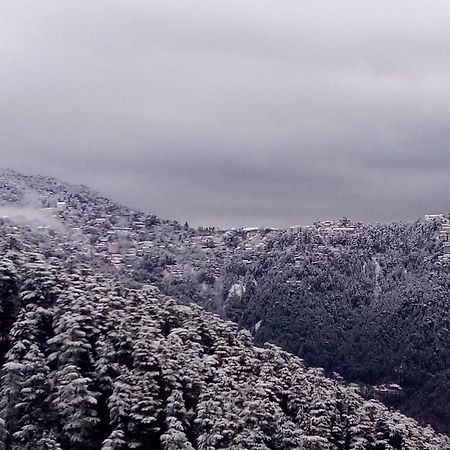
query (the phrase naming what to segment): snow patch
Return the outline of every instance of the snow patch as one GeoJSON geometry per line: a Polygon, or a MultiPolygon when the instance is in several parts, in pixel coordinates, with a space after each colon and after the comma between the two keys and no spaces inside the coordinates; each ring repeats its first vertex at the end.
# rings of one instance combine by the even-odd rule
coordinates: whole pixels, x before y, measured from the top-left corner
{"type": "Polygon", "coordinates": [[[233,284],[230,289],[228,294],[237,296],[242,297],[242,296],[245,292],[245,288],[242,284],[238,283],[234,284],[233,284]]]}

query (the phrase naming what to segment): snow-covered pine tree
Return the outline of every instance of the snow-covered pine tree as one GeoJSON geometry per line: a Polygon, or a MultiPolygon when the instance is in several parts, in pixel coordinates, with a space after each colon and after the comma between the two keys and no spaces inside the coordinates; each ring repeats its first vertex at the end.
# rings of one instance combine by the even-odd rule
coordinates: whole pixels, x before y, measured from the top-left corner
{"type": "Polygon", "coordinates": [[[79,367],[73,364],[67,364],[55,373],[54,379],[56,390],[53,400],[53,404],[57,412],[64,437],[64,440],[71,449],[78,450],[95,448],[97,440],[95,434],[95,429],[99,421],[96,408],[97,404],[95,393],[90,390],[92,380],[82,375],[79,367]]]}
{"type": "Polygon", "coordinates": [[[12,450],[33,450],[38,447],[38,443],[44,435],[51,422],[49,396],[51,388],[51,384],[49,376],[49,370],[44,356],[36,344],[32,344],[23,359],[23,371],[24,379],[21,385],[18,401],[14,406],[18,419],[17,425],[18,429],[12,436],[13,439],[12,450]]]}
{"type": "Polygon", "coordinates": [[[125,439],[125,434],[123,430],[115,429],[110,435],[107,439],[103,441],[102,445],[101,450],[122,450],[127,448],[127,443],[125,439]]]}

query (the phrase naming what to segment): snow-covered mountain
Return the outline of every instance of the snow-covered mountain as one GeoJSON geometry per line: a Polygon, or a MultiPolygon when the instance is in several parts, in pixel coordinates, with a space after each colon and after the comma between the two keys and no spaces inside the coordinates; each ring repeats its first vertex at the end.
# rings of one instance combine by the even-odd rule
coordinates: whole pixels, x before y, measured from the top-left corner
{"type": "MultiPolygon", "coordinates": [[[[118,204],[83,186],[75,186],[47,177],[23,175],[3,169],[0,173],[0,207],[1,245],[7,270],[15,274],[15,292],[10,294],[7,274],[2,292],[2,364],[17,363],[26,356],[20,353],[9,360],[16,326],[21,322],[35,289],[43,299],[48,285],[54,287],[48,320],[38,319],[40,346],[52,386],[44,403],[46,407],[54,401],[57,365],[52,356],[58,343],[47,344],[56,333],[60,293],[71,289],[89,297],[90,313],[97,318],[95,304],[101,297],[90,298],[96,282],[104,289],[103,308],[115,294],[129,302],[133,299],[153,298],[152,314],[163,314],[168,297],[173,298],[185,313],[204,315],[213,334],[217,328],[225,327],[231,336],[227,342],[235,342],[241,336],[256,359],[250,365],[260,366],[258,349],[254,349],[249,335],[237,329],[248,329],[262,348],[267,340],[302,358],[307,367],[324,367],[308,371],[293,355],[289,357],[304,375],[324,373],[335,381],[320,377],[327,389],[342,389],[361,403],[369,416],[372,410],[390,415],[374,398],[447,432],[450,415],[450,390],[447,382],[450,364],[450,326],[448,317],[450,277],[445,241],[446,217],[410,224],[368,225],[342,220],[283,230],[254,228],[234,230],[207,228],[198,229],[118,204]],[[201,311],[196,304],[238,324],[239,328],[201,311]],[[41,270],[52,272],[52,280],[32,282],[41,270]],[[355,385],[341,385],[342,377],[355,385]]],[[[106,391],[100,390],[96,365],[102,351],[108,353],[109,343],[101,350],[97,348],[100,336],[96,330],[89,340],[89,364],[80,372],[95,388],[97,423],[91,430],[100,430],[95,449],[115,430],[116,443],[104,448],[120,448],[121,433],[134,433],[107,423],[112,413],[107,406],[116,378],[121,380],[123,366],[132,371],[138,325],[131,319],[132,338],[125,352],[127,363],[114,359],[106,391]]],[[[444,447],[407,447],[370,427],[370,433],[381,433],[392,447],[367,443],[351,447],[347,438],[306,444],[314,436],[295,420],[275,387],[270,387],[279,394],[270,397],[292,424],[286,427],[299,430],[292,439],[309,448],[448,448],[444,447]]],[[[194,420],[189,427],[175,414],[178,421],[170,420],[195,448],[250,448],[225,438],[222,443],[201,447],[195,434],[197,413],[183,392],[186,414],[194,420]]],[[[65,448],[77,448],[59,427],[63,417],[52,412],[54,424],[44,432],[54,437],[65,448]]],[[[201,338],[203,372],[214,362],[207,338],[201,338]]],[[[14,414],[6,421],[8,445],[13,445],[12,425],[17,416],[10,402],[3,415],[14,414]]],[[[158,417],[165,417],[168,394],[159,386],[158,417]]],[[[159,418],[159,428],[149,448],[157,448],[168,425],[159,418]]],[[[270,443],[270,427],[260,432],[268,435],[261,440],[268,448],[299,448],[270,443]]],[[[162,320],[151,315],[150,322],[168,338],[162,320]]],[[[75,298],[67,300],[69,312],[73,314],[80,305],[75,298]]],[[[180,340],[196,347],[190,336],[192,325],[180,340]]],[[[351,420],[344,427],[346,436],[350,436],[355,425],[351,420]]],[[[280,358],[288,358],[282,350],[270,347],[280,358]]],[[[341,408],[335,399],[323,405],[341,408]]],[[[337,420],[333,412],[325,429],[337,420]]],[[[239,356],[238,361],[245,367],[247,357],[239,356]]],[[[241,435],[245,427],[241,424],[234,432],[241,435]]],[[[252,383],[260,376],[259,369],[247,369],[256,371],[252,383]]],[[[42,308],[37,299],[30,308],[42,308]]],[[[417,428],[420,435],[433,432],[417,428]]],[[[234,380],[228,389],[238,389],[234,380]]],[[[93,328],[101,329],[102,318],[93,328]]],[[[407,419],[395,414],[401,423],[407,419]]],[[[307,418],[310,410],[302,406],[307,418]]],[[[122,306],[111,309],[114,315],[122,306]]]]}

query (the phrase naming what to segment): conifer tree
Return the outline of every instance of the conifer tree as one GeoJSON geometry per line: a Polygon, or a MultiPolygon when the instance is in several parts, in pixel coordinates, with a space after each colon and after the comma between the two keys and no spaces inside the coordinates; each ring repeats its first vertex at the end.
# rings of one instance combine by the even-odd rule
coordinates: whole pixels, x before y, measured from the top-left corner
{"type": "Polygon", "coordinates": [[[50,410],[48,401],[51,387],[49,372],[44,356],[35,343],[30,348],[23,358],[23,372],[24,378],[22,382],[18,400],[14,407],[17,413],[18,421],[17,425],[18,429],[13,435],[13,449],[22,450],[32,450],[38,447],[38,443],[45,432],[51,421],[49,414],[50,410]]]}
{"type": "Polygon", "coordinates": [[[81,375],[79,367],[72,364],[68,364],[56,372],[55,377],[56,390],[53,403],[58,414],[65,440],[70,446],[76,450],[95,448],[96,437],[95,434],[95,428],[99,421],[96,409],[97,401],[95,395],[90,389],[91,380],[81,375]]]}

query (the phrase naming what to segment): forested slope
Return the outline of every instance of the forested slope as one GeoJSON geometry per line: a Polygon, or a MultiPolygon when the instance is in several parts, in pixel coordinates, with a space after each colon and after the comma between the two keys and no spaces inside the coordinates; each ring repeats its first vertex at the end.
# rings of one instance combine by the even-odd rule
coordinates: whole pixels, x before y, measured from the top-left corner
{"type": "Polygon", "coordinates": [[[110,276],[93,271],[85,265],[45,256],[38,250],[45,236],[2,222],[1,227],[0,298],[2,343],[0,449],[102,449],[279,449],[450,449],[450,441],[429,429],[420,428],[415,421],[388,410],[378,402],[364,400],[355,389],[323,377],[320,369],[305,369],[301,360],[271,345],[256,348],[249,333],[195,306],[180,305],[151,286],[135,289],[127,288],[110,276]]]}
{"type": "Polygon", "coordinates": [[[448,432],[450,420],[450,386],[449,381],[450,353],[450,273],[448,264],[440,260],[442,246],[436,238],[437,223],[418,223],[412,224],[396,224],[365,227],[338,247],[336,243],[319,252],[311,243],[312,233],[300,233],[275,239],[270,249],[247,273],[244,295],[228,298],[227,316],[250,329],[258,328],[255,333],[258,342],[271,341],[300,356],[309,364],[338,372],[348,380],[370,384],[399,383],[402,391],[382,398],[426,422],[430,422],[448,432]]]}
{"type": "MultiPolygon", "coordinates": [[[[239,230],[197,229],[117,204],[84,187],[74,186],[46,177],[21,175],[14,172],[0,170],[0,207],[12,205],[32,217],[20,222],[21,228],[30,227],[25,240],[57,265],[68,258],[68,266],[78,267],[82,265],[113,277],[122,284],[137,287],[147,283],[155,284],[166,294],[185,304],[193,302],[230,320],[253,333],[258,344],[269,341],[304,359],[307,365],[324,368],[327,374],[337,372],[348,381],[358,383],[367,399],[374,397],[411,415],[424,424],[430,423],[439,430],[450,433],[450,326],[449,321],[450,265],[438,236],[442,226],[439,222],[394,223],[383,225],[350,224],[347,219],[337,224],[337,228],[354,227],[353,233],[330,233],[330,227],[321,223],[289,230],[257,229],[239,230]],[[36,216],[41,222],[27,223],[36,216]],[[394,390],[384,387],[393,384],[394,390]]],[[[20,247],[13,236],[7,242],[20,247]]]]}

